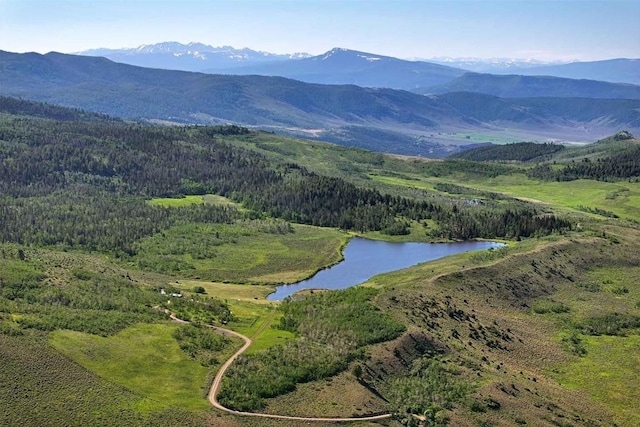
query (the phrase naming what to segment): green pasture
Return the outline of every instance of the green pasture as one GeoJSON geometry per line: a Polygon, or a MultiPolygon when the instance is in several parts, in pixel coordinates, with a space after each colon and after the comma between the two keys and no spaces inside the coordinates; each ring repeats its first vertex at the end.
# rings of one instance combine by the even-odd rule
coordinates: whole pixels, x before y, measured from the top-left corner
{"type": "Polygon", "coordinates": [[[495,177],[467,180],[460,176],[453,180],[451,176],[445,178],[435,177],[425,177],[420,180],[410,179],[394,176],[370,175],[375,181],[391,185],[410,187],[427,190],[434,190],[434,184],[441,182],[446,182],[470,188],[498,193],[528,201],[571,210],[579,210],[580,206],[592,209],[596,208],[611,212],[622,218],[640,220],[640,183],[623,181],[615,182],[605,182],[593,180],[579,180],[564,182],[530,180],[523,174],[512,174],[495,177]]]}
{"type": "Polygon", "coordinates": [[[189,206],[195,204],[202,204],[204,203],[216,205],[229,206],[233,205],[237,206],[234,202],[222,196],[211,194],[204,195],[189,195],[177,198],[155,198],[148,201],[149,204],[158,206],[169,207],[176,207],[189,206]]]}
{"type": "Polygon", "coordinates": [[[496,133],[468,132],[458,132],[456,133],[446,134],[443,136],[438,136],[438,138],[442,138],[447,140],[470,143],[481,143],[506,144],[520,142],[524,140],[532,140],[523,135],[512,135],[496,133]]]}
{"type": "MultiPolygon", "coordinates": [[[[59,330],[51,333],[50,343],[65,355],[89,370],[106,379],[148,398],[144,402],[145,407],[137,408],[143,411],[155,411],[162,408],[177,407],[187,410],[205,410],[210,406],[205,397],[207,380],[211,371],[192,360],[182,351],[172,334],[177,325],[163,324],[138,324],[108,338],[66,330],[59,330]]],[[[233,349],[222,352],[219,360],[224,361],[233,349]]]]}
{"type": "Polygon", "coordinates": [[[282,314],[278,309],[276,303],[262,304],[256,304],[256,302],[231,301],[229,304],[235,319],[226,326],[252,339],[253,342],[247,351],[248,354],[280,344],[294,337],[292,332],[280,330],[275,328],[282,314]]]}
{"type": "Polygon", "coordinates": [[[565,208],[576,209],[580,206],[592,208],[598,208],[612,212],[623,218],[640,219],[640,183],[620,182],[604,182],[592,180],[580,180],[565,182],[548,182],[531,180],[520,174],[502,176],[492,179],[487,179],[472,183],[471,187],[502,193],[510,196],[565,208]]]}
{"type": "Polygon", "coordinates": [[[586,336],[582,338],[587,352],[587,356],[576,358],[574,362],[557,369],[555,375],[563,386],[573,389],[584,390],[591,396],[607,405],[612,411],[616,422],[621,426],[635,426],[640,425],[640,414],[637,410],[637,404],[640,400],[640,339],[640,335],[632,335],[627,337],[611,336],[586,336]]]}
{"type": "Polygon", "coordinates": [[[216,282],[209,282],[198,280],[178,280],[170,286],[175,286],[184,291],[192,291],[194,287],[200,287],[204,288],[207,295],[223,300],[251,301],[255,303],[264,304],[270,303],[264,298],[275,290],[275,286],[244,284],[236,284],[216,282]]]}
{"type": "Polygon", "coordinates": [[[251,228],[241,224],[232,225],[224,224],[190,224],[174,227],[161,233],[142,240],[139,244],[137,255],[133,259],[135,264],[142,269],[180,276],[186,278],[225,282],[274,284],[283,283],[292,283],[309,277],[317,271],[341,260],[340,248],[345,244],[348,237],[346,233],[333,229],[296,225],[292,226],[292,232],[274,233],[251,228]]]}

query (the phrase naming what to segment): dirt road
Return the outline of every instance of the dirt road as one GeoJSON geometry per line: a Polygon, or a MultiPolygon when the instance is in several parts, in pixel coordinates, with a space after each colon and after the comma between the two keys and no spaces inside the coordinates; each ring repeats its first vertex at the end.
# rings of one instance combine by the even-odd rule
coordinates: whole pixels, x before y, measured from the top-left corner
{"type": "MultiPolygon", "coordinates": [[[[249,348],[252,343],[251,339],[234,331],[211,325],[207,326],[226,336],[238,337],[244,341],[244,345],[223,364],[217,373],[212,384],[208,397],[208,399],[213,406],[218,409],[235,415],[266,418],[303,421],[338,422],[371,421],[390,418],[393,414],[383,414],[370,416],[337,418],[309,417],[292,416],[260,413],[246,412],[233,410],[225,407],[217,401],[217,395],[220,387],[221,381],[226,371],[236,359],[249,348]]],[[[171,320],[181,323],[189,323],[185,321],[177,318],[174,314],[170,314],[171,320]]]]}

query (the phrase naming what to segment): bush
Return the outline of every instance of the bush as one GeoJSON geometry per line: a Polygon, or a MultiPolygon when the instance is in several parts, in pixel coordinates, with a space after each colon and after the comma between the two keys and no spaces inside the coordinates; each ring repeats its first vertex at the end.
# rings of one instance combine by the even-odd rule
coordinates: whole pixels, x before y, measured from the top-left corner
{"type": "Polygon", "coordinates": [[[603,316],[595,317],[586,320],[582,325],[582,329],[585,334],[594,335],[623,335],[626,329],[636,328],[640,327],[640,316],[623,313],[613,312],[615,313],[609,313],[603,316]]]}

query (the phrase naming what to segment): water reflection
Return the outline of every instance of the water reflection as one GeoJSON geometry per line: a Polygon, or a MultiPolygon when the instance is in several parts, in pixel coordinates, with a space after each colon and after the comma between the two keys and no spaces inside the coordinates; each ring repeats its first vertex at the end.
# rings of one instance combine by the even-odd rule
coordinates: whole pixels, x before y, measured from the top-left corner
{"type": "Polygon", "coordinates": [[[397,270],[450,255],[470,251],[484,250],[504,246],[504,244],[493,242],[483,242],[475,241],[448,243],[396,243],[377,241],[357,237],[352,238],[344,250],[344,261],[329,268],[321,271],[311,278],[297,283],[278,286],[275,291],[266,298],[272,300],[281,300],[301,290],[308,289],[344,289],[364,282],[378,274],[397,270]]]}

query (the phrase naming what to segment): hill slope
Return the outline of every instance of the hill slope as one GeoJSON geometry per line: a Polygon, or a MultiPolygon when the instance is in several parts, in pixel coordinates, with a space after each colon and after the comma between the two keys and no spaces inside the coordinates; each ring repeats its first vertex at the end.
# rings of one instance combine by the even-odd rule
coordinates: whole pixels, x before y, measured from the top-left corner
{"type": "Polygon", "coordinates": [[[529,75],[539,75],[554,76],[575,79],[584,79],[597,80],[609,82],[640,84],[640,59],[632,59],[620,58],[608,60],[585,62],[575,62],[567,64],[557,65],[549,65],[534,67],[522,70],[522,74],[529,75]]]}
{"type": "Polygon", "coordinates": [[[419,93],[443,93],[464,91],[481,93],[508,98],[537,97],[572,97],[618,99],[640,99],[640,86],[628,84],[613,83],[590,80],[578,80],[546,76],[498,75],[474,73],[467,73],[457,79],[442,85],[426,89],[415,90],[419,93]]]}
{"type": "MultiPolygon", "coordinates": [[[[639,100],[554,99],[507,100],[480,94],[449,94],[429,97],[398,90],[363,88],[351,85],[327,85],[311,84],[278,77],[211,75],[178,71],[150,69],[115,63],[106,59],[52,53],[47,55],[0,52],[0,94],[54,103],[127,118],[155,119],[174,122],[207,124],[234,123],[273,129],[316,132],[354,126],[402,133],[411,138],[424,140],[424,151],[410,154],[428,155],[436,145],[428,141],[429,135],[471,131],[491,133],[510,129],[530,135],[588,141],[626,129],[634,132],[640,128],[639,100]]],[[[403,153],[402,144],[390,139],[383,151],[403,153]]],[[[365,138],[350,145],[366,144],[365,138]]]]}

